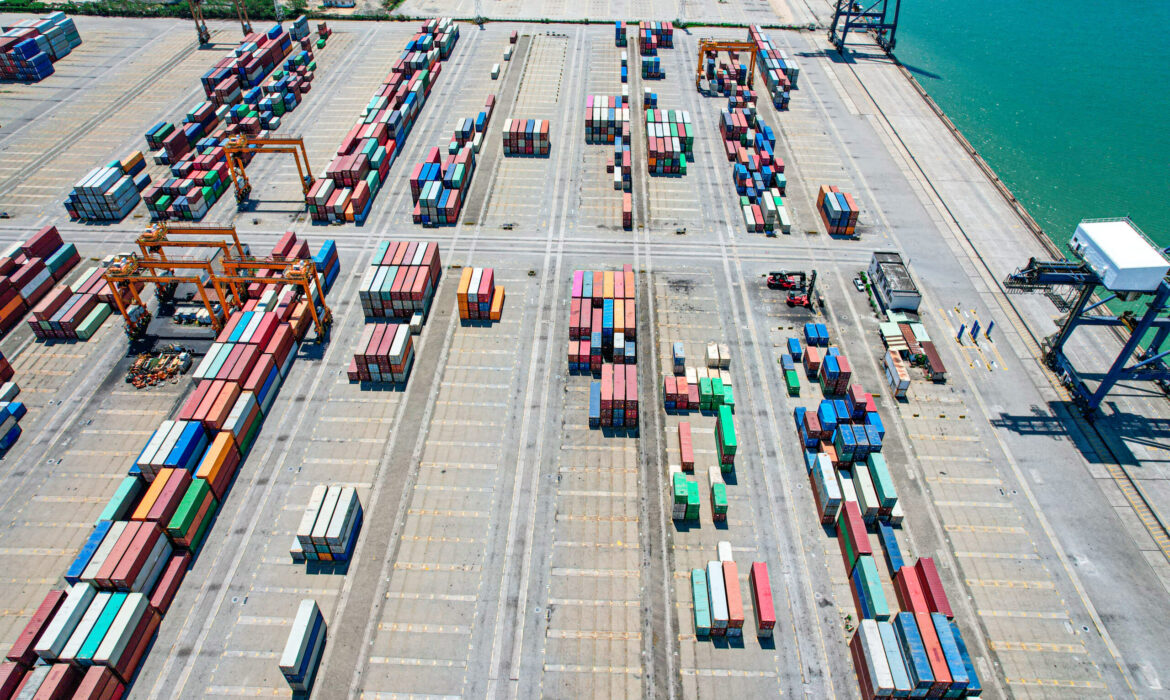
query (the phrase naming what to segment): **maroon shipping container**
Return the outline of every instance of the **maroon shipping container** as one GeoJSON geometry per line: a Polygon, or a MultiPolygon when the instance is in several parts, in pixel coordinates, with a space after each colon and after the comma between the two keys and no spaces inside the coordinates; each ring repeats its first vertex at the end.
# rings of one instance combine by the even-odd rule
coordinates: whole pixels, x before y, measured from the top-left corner
{"type": "Polygon", "coordinates": [[[139,623],[122,656],[112,667],[116,674],[123,682],[128,682],[133,677],[139,663],[157,630],[160,618],[154,610],[148,608],[139,623]]]}
{"type": "Polygon", "coordinates": [[[901,609],[907,612],[931,612],[923,593],[916,569],[911,566],[903,566],[895,573],[893,578],[896,595],[901,609]]]}
{"type": "MultiPolygon", "coordinates": [[[[66,594],[66,590],[52,590],[44,598],[6,655],[7,660],[30,666],[36,661],[37,657],[34,651],[35,645],[64,599],[66,594]]],[[[5,697],[1,692],[0,697],[5,697]]]]}
{"type": "Polygon", "coordinates": [[[0,664],[0,698],[11,698],[15,696],[24,678],[27,669],[23,666],[15,662],[5,662],[0,664]]]}
{"type": "Polygon", "coordinates": [[[157,611],[160,615],[165,615],[177,592],[191,560],[191,554],[189,550],[173,555],[159,579],[150,597],[150,607],[157,611]]]}
{"type": "Polygon", "coordinates": [[[46,226],[27,240],[21,249],[29,258],[46,258],[62,246],[63,242],[55,226],[46,226]]]}
{"type": "Polygon", "coordinates": [[[33,307],[33,316],[38,321],[48,321],[70,299],[73,294],[68,287],[63,286],[56,287],[38,303],[33,307]]]}
{"type": "Polygon", "coordinates": [[[34,700],[66,700],[71,697],[74,690],[78,685],[81,679],[81,674],[77,668],[67,663],[53,664],[48,674],[34,696],[34,700]]]}
{"type": "Polygon", "coordinates": [[[85,673],[73,696],[74,700],[105,700],[118,697],[124,692],[124,686],[111,669],[104,666],[91,666],[85,673]]]}
{"type": "MultiPolygon", "coordinates": [[[[854,547],[853,556],[868,555],[873,555],[872,548],[858,504],[854,501],[846,500],[843,504],[837,526],[839,538],[844,532],[848,532],[849,538],[852,542],[854,547]]],[[[852,573],[853,566],[856,560],[851,561],[844,545],[844,539],[840,540],[843,559],[847,573],[852,573]]]]}
{"type": "Polygon", "coordinates": [[[933,560],[929,557],[923,557],[914,565],[925,600],[931,611],[941,613],[949,619],[953,619],[953,613],[933,560]]]}

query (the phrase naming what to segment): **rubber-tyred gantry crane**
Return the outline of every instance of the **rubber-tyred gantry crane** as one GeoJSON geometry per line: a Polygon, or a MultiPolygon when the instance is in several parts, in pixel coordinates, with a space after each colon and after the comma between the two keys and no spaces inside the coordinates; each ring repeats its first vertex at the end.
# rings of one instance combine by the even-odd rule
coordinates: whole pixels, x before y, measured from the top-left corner
{"type": "Polygon", "coordinates": [[[202,301],[211,318],[211,323],[216,332],[222,329],[226,311],[229,307],[228,301],[217,286],[216,290],[221,311],[217,314],[204,288],[206,281],[198,274],[176,274],[181,270],[203,271],[212,280],[215,276],[210,261],[190,258],[153,259],[140,257],[136,254],[120,256],[106,270],[104,277],[111,290],[115,305],[124,318],[129,318],[121,290],[126,288],[136,304],[146,307],[135,287],[135,282],[160,284],[190,283],[195,286],[202,301]]]}
{"type": "Polygon", "coordinates": [[[303,138],[256,138],[245,135],[237,135],[229,138],[224,147],[230,175],[238,204],[247,201],[252,191],[252,187],[245,170],[246,161],[255,153],[288,153],[294,156],[303,193],[307,195],[315,180],[313,176],[303,138]]]}
{"type": "Polygon", "coordinates": [[[747,79],[749,88],[754,85],[754,80],[756,61],[756,47],[754,43],[749,41],[719,40],[708,38],[699,40],[698,62],[696,72],[696,87],[700,86],[703,75],[703,64],[708,52],[733,51],[746,51],[750,58],[750,65],[747,79]]]}
{"type": "Polygon", "coordinates": [[[144,258],[166,259],[164,248],[215,248],[221,250],[225,259],[233,257],[244,258],[249,254],[240,242],[234,226],[222,226],[191,224],[187,225],[177,225],[162,221],[151,224],[150,228],[135,240],[144,258]]]}
{"type": "Polygon", "coordinates": [[[223,260],[224,274],[212,275],[211,280],[220,296],[224,296],[221,284],[227,284],[232,293],[229,299],[239,300],[244,297],[237,285],[256,283],[267,285],[277,285],[286,284],[301,287],[319,337],[323,337],[332,322],[332,314],[325,302],[325,294],[312,259],[295,259],[289,260],[266,258],[246,258],[223,260]],[[269,270],[280,272],[280,276],[262,277],[254,273],[258,270],[269,270]],[[320,300],[321,310],[319,313],[314,301],[313,289],[317,289],[316,299],[320,300]]]}
{"type": "MultiPolygon", "coordinates": [[[[188,0],[189,7],[195,26],[199,43],[205,45],[210,43],[211,35],[203,15],[203,0],[188,0]]],[[[245,0],[232,0],[244,36],[249,35],[252,31],[245,4],[245,0]]]]}

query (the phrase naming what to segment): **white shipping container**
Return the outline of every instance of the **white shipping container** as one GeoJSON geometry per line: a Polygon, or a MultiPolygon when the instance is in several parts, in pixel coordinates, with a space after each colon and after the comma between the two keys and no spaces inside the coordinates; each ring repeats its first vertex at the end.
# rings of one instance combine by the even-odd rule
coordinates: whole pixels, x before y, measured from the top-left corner
{"type": "Polygon", "coordinates": [[[323,501],[311,534],[311,542],[315,545],[327,545],[326,536],[331,519],[333,514],[336,509],[341,493],[341,487],[335,486],[330,486],[323,501]]]}
{"type": "Polygon", "coordinates": [[[90,603],[85,613],[69,638],[58,657],[58,661],[74,661],[86,639],[93,630],[95,624],[112,596],[112,592],[99,592],[90,603]]]}
{"type": "Polygon", "coordinates": [[[355,488],[351,487],[343,487],[340,492],[337,505],[328,525],[325,538],[326,542],[331,548],[342,546],[346,543],[342,539],[355,519],[357,511],[360,507],[355,488]]]}
{"type": "Polygon", "coordinates": [[[93,581],[101,567],[119,539],[128,523],[124,521],[114,521],[94,553],[78,580],[93,581]]]}
{"type": "Polygon", "coordinates": [[[287,676],[292,676],[298,672],[305,655],[311,651],[309,644],[311,633],[318,619],[322,618],[321,612],[313,599],[305,599],[300,603],[279,662],[279,669],[287,676]]]}
{"type": "Polygon", "coordinates": [[[839,469],[836,474],[836,478],[841,492],[842,503],[853,502],[858,505],[860,511],[860,504],[858,500],[857,492],[853,485],[852,474],[852,470],[846,469],[839,469]]]}
{"type": "Polygon", "coordinates": [[[729,614],[724,583],[722,564],[717,561],[710,561],[707,565],[707,578],[710,608],[712,619],[712,631],[719,630],[727,630],[729,614]]]}
{"type": "Polygon", "coordinates": [[[136,628],[147,610],[148,602],[146,596],[140,593],[132,593],[128,595],[93,657],[94,664],[109,665],[114,665],[120,660],[136,628]]]}
{"type": "Polygon", "coordinates": [[[861,648],[866,658],[871,688],[877,697],[890,697],[895,690],[893,678],[876,620],[870,619],[862,619],[856,633],[861,636],[861,648]]]}
{"type": "MultiPolygon", "coordinates": [[[[734,561],[733,556],[732,548],[729,541],[719,541],[717,544],[717,554],[719,562],[730,561],[734,561]]],[[[712,469],[718,469],[717,467],[712,469]]]]}
{"type": "Polygon", "coordinates": [[[874,522],[878,514],[880,503],[868,467],[864,464],[858,464],[852,471],[852,480],[855,491],[858,496],[859,508],[864,521],[870,524],[874,522]]]}
{"type": "Polygon", "coordinates": [[[297,529],[296,538],[303,548],[311,548],[311,534],[319,512],[328,490],[327,485],[316,485],[312,491],[308,505],[297,529]]]}
{"type": "Polygon", "coordinates": [[[79,582],[71,587],[65,599],[36,644],[34,651],[42,660],[51,661],[56,659],[65,646],[77,625],[84,616],[97,591],[89,582],[79,582]]]}

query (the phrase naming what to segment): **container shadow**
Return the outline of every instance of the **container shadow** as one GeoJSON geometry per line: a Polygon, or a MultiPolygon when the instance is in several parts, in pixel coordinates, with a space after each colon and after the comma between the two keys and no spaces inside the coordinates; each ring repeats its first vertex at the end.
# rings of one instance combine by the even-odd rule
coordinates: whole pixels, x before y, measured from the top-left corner
{"type": "Polygon", "coordinates": [[[361,380],[358,382],[349,382],[360,384],[360,390],[365,391],[399,393],[404,392],[407,387],[407,383],[390,382],[377,382],[365,380],[361,380]]]}
{"type": "Polygon", "coordinates": [[[315,561],[306,561],[306,573],[310,575],[344,575],[348,573],[351,561],[337,562],[315,561]]]}
{"type": "Polygon", "coordinates": [[[702,524],[700,520],[691,521],[687,520],[673,520],[674,526],[676,532],[681,533],[688,533],[692,531],[697,531],[702,530],[702,524]]]}

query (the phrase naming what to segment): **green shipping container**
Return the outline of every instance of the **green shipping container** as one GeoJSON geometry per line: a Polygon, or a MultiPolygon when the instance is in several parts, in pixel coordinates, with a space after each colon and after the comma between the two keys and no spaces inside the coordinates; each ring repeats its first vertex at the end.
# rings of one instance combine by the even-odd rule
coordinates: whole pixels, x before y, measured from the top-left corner
{"type": "Polygon", "coordinates": [[[206,498],[210,493],[210,487],[207,481],[203,479],[192,479],[180,503],[166,528],[168,534],[173,538],[184,538],[195,523],[195,519],[206,498]]]}
{"type": "Polygon", "coordinates": [[[216,506],[214,499],[211,507],[203,520],[191,542],[189,549],[194,552],[199,548],[200,544],[213,520],[214,513],[216,506]]]}
{"type": "Polygon", "coordinates": [[[675,504],[684,505],[687,503],[687,484],[685,476],[681,473],[677,473],[673,475],[673,495],[675,504]]]}
{"type": "Polygon", "coordinates": [[[119,520],[124,519],[137,503],[139,497],[143,489],[143,482],[137,476],[129,476],[124,478],[113,496],[98,518],[98,522],[105,520],[119,520]]]}
{"type": "Polygon", "coordinates": [[[721,455],[736,455],[737,441],[732,412],[729,406],[720,406],[718,409],[716,429],[717,439],[721,455]]]}
{"type": "Polygon", "coordinates": [[[695,631],[697,636],[708,636],[712,622],[710,613],[706,574],[705,569],[692,569],[691,578],[695,631]]]}
{"type": "Polygon", "coordinates": [[[897,502],[897,494],[884,457],[881,453],[869,453],[866,461],[881,508],[892,508],[897,502]]]}
{"type": "Polygon", "coordinates": [[[848,528],[844,526],[845,514],[845,510],[842,506],[838,520],[838,536],[840,540],[840,544],[846,555],[849,565],[849,570],[846,574],[851,574],[854,566],[856,565],[857,559],[855,544],[852,540],[848,528]]]}
{"type": "Polygon", "coordinates": [[[874,557],[870,555],[864,555],[858,558],[857,566],[860,567],[861,572],[860,576],[868,598],[877,620],[888,620],[890,616],[890,610],[881,583],[874,557]]]}
{"type": "Polygon", "coordinates": [[[785,370],[785,381],[788,393],[791,396],[799,396],[800,392],[800,386],[798,376],[796,370],[785,370]]]}
{"type": "Polygon", "coordinates": [[[693,479],[687,479],[687,504],[686,519],[691,520],[697,520],[699,516],[700,500],[698,483],[693,479]]]}
{"type": "Polygon", "coordinates": [[[712,406],[712,382],[710,378],[705,377],[700,379],[699,385],[700,391],[700,409],[710,409],[712,406]]]}
{"type": "Polygon", "coordinates": [[[735,403],[731,384],[724,384],[723,399],[722,403],[730,409],[733,414],[735,403]]]}
{"type": "Polygon", "coordinates": [[[80,660],[92,659],[125,601],[129,593],[121,592],[115,592],[111,596],[98,619],[95,623],[75,659],[80,660]]]}
{"type": "Polygon", "coordinates": [[[109,316],[111,312],[111,308],[109,304],[105,303],[101,303],[96,305],[92,311],[87,315],[85,319],[76,329],[76,334],[80,340],[88,340],[109,316]]]}
{"type": "Polygon", "coordinates": [[[711,493],[713,508],[713,512],[717,514],[727,514],[728,504],[726,490],[726,485],[722,483],[716,483],[712,485],[711,493]]]}
{"type": "Polygon", "coordinates": [[[711,378],[712,407],[715,408],[721,406],[724,392],[724,386],[721,378],[711,378]]]}

